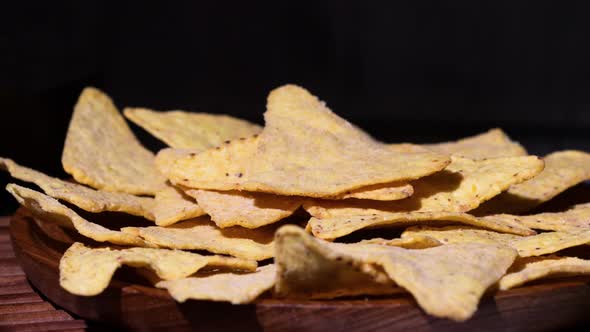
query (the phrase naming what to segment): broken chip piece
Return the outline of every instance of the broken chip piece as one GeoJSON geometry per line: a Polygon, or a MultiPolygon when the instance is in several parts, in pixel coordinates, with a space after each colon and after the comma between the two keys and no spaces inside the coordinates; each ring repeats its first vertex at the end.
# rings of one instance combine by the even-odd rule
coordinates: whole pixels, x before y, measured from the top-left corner
{"type": "Polygon", "coordinates": [[[586,275],[590,275],[590,261],[574,257],[562,257],[553,255],[551,256],[532,257],[517,259],[513,267],[508,272],[499,282],[499,290],[505,290],[517,287],[528,282],[543,278],[571,276],[586,275]]]}

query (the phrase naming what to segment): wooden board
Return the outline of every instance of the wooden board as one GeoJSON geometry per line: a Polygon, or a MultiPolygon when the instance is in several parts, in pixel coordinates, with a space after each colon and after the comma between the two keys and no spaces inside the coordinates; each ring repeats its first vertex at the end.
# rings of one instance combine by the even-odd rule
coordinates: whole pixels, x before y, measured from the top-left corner
{"type": "Polygon", "coordinates": [[[223,303],[191,301],[181,304],[175,302],[166,292],[141,283],[131,269],[117,273],[110,287],[101,295],[93,297],[82,297],[69,294],[60,287],[58,281],[58,266],[61,255],[75,239],[75,235],[51,224],[31,218],[23,208],[12,217],[10,232],[15,252],[31,283],[48,298],[61,307],[85,319],[98,321],[116,326],[146,330],[168,328],[176,330],[231,331],[377,331],[408,330],[413,332],[424,331],[546,331],[581,325],[589,320],[588,309],[590,305],[590,284],[588,279],[566,279],[543,282],[485,297],[474,317],[465,323],[456,323],[448,320],[434,318],[422,312],[408,293],[386,298],[360,298],[326,301],[302,301],[263,299],[252,305],[232,305],[223,303]]]}

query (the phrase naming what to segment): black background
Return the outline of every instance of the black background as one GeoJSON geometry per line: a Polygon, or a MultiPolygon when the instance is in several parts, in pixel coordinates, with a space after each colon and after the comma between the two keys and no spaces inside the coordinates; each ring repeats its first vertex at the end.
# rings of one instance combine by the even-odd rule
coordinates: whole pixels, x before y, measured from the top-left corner
{"type": "MultiPolygon", "coordinates": [[[[27,2],[2,6],[0,94],[0,154],[53,175],[64,176],[60,163],[61,150],[72,108],[83,86],[93,85],[110,94],[119,106],[144,106],[161,110],[176,109],[229,114],[261,123],[267,92],[284,83],[300,84],[322,98],[337,113],[384,141],[435,142],[474,134],[492,127],[501,127],[536,155],[566,148],[590,150],[589,94],[590,90],[590,5],[585,1],[398,1],[390,2],[302,1],[272,2],[161,2],[157,5],[140,2],[86,1],[27,2]]],[[[3,192],[0,198],[1,214],[10,213],[17,205],[3,192]]],[[[133,127],[148,147],[156,150],[162,144],[133,127]]],[[[5,185],[9,179],[2,173],[0,185],[5,185]]]]}

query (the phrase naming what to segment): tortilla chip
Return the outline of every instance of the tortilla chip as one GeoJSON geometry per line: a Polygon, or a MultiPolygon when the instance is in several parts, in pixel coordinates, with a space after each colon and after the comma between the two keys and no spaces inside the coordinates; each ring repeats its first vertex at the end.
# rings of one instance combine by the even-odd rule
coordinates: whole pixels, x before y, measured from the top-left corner
{"type": "Polygon", "coordinates": [[[339,216],[324,219],[312,218],[308,221],[308,226],[311,230],[314,236],[326,240],[332,240],[352,233],[359,230],[367,228],[376,228],[395,227],[413,225],[417,223],[425,223],[430,224],[456,222],[493,230],[504,233],[509,233],[521,235],[527,235],[536,234],[533,230],[521,224],[507,220],[500,220],[492,219],[486,220],[478,218],[466,213],[454,212],[403,212],[399,213],[381,213],[377,215],[371,215],[339,216]]]}
{"type": "Polygon", "coordinates": [[[415,250],[372,244],[350,244],[330,243],[315,239],[303,230],[293,226],[283,226],[276,234],[277,293],[286,295],[293,292],[296,297],[298,289],[313,279],[323,280],[328,286],[333,273],[327,273],[322,268],[327,260],[332,268],[335,261],[349,262],[353,266],[361,267],[360,271],[372,275],[374,269],[380,268],[397,284],[412,293],[419,305],[428,313],[437,317],[444,317],[459,321],[469,319],[476,310],[479,300],[487,288],[499,280],[510,266],[516,257],[516,252],[509,247],[498,245],[470,244],[447,245],[427,249],[415,250]],[[301,257],[314,257],[303,264],[287,259],[297,253],[301,257]],[[361,268],[373,264],[373,269],[361,268]]]}
{"type": "Polygon", "coordinates": [[[580,275],[590,275],[590,261],[572,257],[545,256],[543,257],[532,257],[524,259],[518,259],[513,267],[499,282],[499,290],[507,290],[519,286],[528,282],[544,278],[555,277],[575,276],[580,275]]]}
{"type": "Polygon", "coordinates": [[[43,220],[49,220],[57,223],[62,226],[75,228],[80,234],[99,242],[108,242],[121,245],[125,245],[147,247],[153,247],[153,245],[136,236],[118,231],[110,230],[104,227],[86,220],[81,217],[73,211],[60,203],[56,200],[39,192],[13,184],[8,184],[6,188],[16,199],[19,203],[25,207],[35,216],[43,220]]]}
{"type": "Polygon", "coordinates": [[[500,128],[495,128],[483,133],[473,136],[458,140],[458,141],[423,145],[421,146],[439,153],[458,156],[477,160],[493,158],[506,157],[526,156],[527,152],[519,143],[512,141],[500,128]]]}
{"type": "Polygon", "coordinates": [[[544,213],[523,216],[504,214],[493,215],[482,217],[482,220],[506,221],[516,223],[534,229],[553,231],[575,232],[587,230],[590,230],[590,203],[586,204],[579,204],[564,212],[544,213]]]}
{"type": "Polygon", "coordinates": [[[265,115],[266,125],[255,144],[226,144],[219,149],[228,151],[212,150],[176,161],[168,176],[173,182],[193,188],[217,190],[232,190],[261,191],[284,195],[297,195],[313,197],[329,197],[369,185],[416,179],[443,169],[449,162],[448,157],[427,151],[402,153],[394,151],[386,145],[376,141],[360,130],[333,113],[321,102],[304,89],[289,85],[273,90],[268,98],[267,111],[265,115]]]}
{"type": "Polygon", "coordinates": [[[167,226],[182,220],[186,220],[204,215],[205,211],[191,198],[186,196],[182,191],[177,188],[168,185],[166,188],[156,194],[153,211],[155,218],[156,224],[160,226],[167,226]]]}
{"type": "Polygon", "coordinates": [[[544,202],[548,201],[567,189],[587,180],[590,180],[590,154],[580,151],[570,150],[552,153],[548,155],[544,158],[545,164],[545,168],[539,175],[528,181],[516,185],[512,185],[509,190],[483,205],[474,213],[481,215],[503,213],[522,213],[530,210],[544,202]]]}
{"type": "Polygon", "coordinates": [[[431,237],[422,235],[417,235],[413,236],[407,236],[403,238],[387,239],[380,238],[376,238],[365,240],[360,241],[359,243],[364,244],[375,244],[393,246],[399,247],[407,249],[422,249],[440,246],[443,244],[439,241],[431,237]]]}
{"type": "Polygon", "coordinates": [[[139,194],[153,195],[164,188],[165,179],[155,167],[153,154],[142,146],[129,128],[111,100],[107,95],[94,88],[85,88],[82,93],[75,107],[69,127],[62,156],[62,163],[65,171],[70,174],[79,182],[101,190],[139,194]]]}
{"type": "Polygon", "coordinates": [[[165,288],[177,302],[184,302],[188,299],[201,300],[207,300],[229,302],[233,304],[244,304],[252,302],[262,294],[274,286],[276,278],[276,269],[274,264],[259,267],[256,272],[246,274],[226,273],[222,273],[204,277],[196,277],[160,282],[156,285],[159,288],[165,288]]]}
{"type": "Polygon", "coordinates": [[[367,186],[345,192],[345,193],[331,197],[327,197],[326,199],[346,199],[351,198],[372,200],[385,201],[389,201],[403,199],[411,196],[414,192],[413,188],[410,184],[401,182],[389,183],[367,186]]]}
{"type": "Polygon", "coordinates": [[[33,183],[38,186],[49,196],[66,201],[86,211],[97,213],[107,211],[121,212],[144,217],[150,220],[154,220],[153,210],[154,202],[153,198],[135,196],[130,194],[99,191],[74,183],[65,181],[48,176],[42,173],[26,167],[21,166],[9,159],[4,158],[0,158],[0,169],[7,169],[11,176],[20,180],[33,183]]]}
{"type": "Polygon", "coordinates": [[[239,258],[261,260],[273,257],[273,238],[275,227],[271,226],[254,229],[247,229],[239,227],[220,229],[206,217],[199,217],[166,227],[160,227],[156,226],[143,228],[131,227],[126,227],[121,230],[125,233],[137,235],[146,240],[159,246],[174,249],[197,250],[206,250],[213,253],[231,255],[239,258]]]}
{"type": "Polygon", "coordinates": [[[411,182],[415,193],[410,197],[401,201],[385,202],[376,202],[356,200],[340,201],[317,200],[304,203],[304,208],[313,216],[320,219],[331,218],[341,216],[351,216],[372,215],[379,216],[402,212],[433,212],[437,211],[454,212],[465,212],[473,209],[483,202],[497,195],[511,185],[527,180],[539,173],[543,167],[543,162],[535,156],[499,158],[477,161],[453,156],[451,164],[443,171],[421,179],[411,182]]]}
{"type": "Polygon", "coordinates": [[[409,236],[422,235],[434,238],[446,244],[479,243],[489,244],[492,243],[497,243],[512,247],[517,250],[520,257],[524,257],[537,256],[554,253],[560,250],[585,244],[590,242],[590,231],[586,231],[577,233],[557,232],[550,232],[529,236],[522,237],[510,234],[503,234],[474,228],[453,226],[439,228],[429,227],[413,227],[409,228],[402,234],[402,238],[409,236]]]}
{"type": "Polygon", "coordinates": [[[164,175],[167,177],[170,172],[171,168],[177,160],[191,155],[195,155],[201,151],[197,149],[185,149],[165,148],[158,151],[155,161],[157,169],[164,175]]]}
{"type": "Polygon", "coordinates": [[[143,108],[125,108],[124,113],[125,117],[141,127],[151,134],[164,142],[170,147],[182,149],[193,149],[204,150],[218,146],[227,140],[237,139],[243,137],[248,137],[259,133],[262,129],[260,126],[241,119],[225,115],[179,111],[169,111],[163,112],[151,110],[143,108]]]}
{"type": "Polygon", "coordinates": [[[297,208],[302,204],[301,198],[272,195],[273,194],[232,191],[187,190],[186,193],[196,199],[198,203],[218,227],[223,228],[234,226],[239,226],[247,228],[256,228],[276,222],[294,213],[297,208]]]}
{"type": "Polygon", "coordinates": [[[92,249],[86,247],[81,243],[74,243],[64,254],[60,261],[60,285],[70,293],[83,296],[92,296],[102,293],[108,286],[113,275],[117,269],[123,265],[127,265],[135,267],[149,267],[163,280],[173,280],[188,277],[207,265],[224,266],[247,270],[256,270],[257,263],[253,261],[227,257],[215,256],[207,256],[176,250],[145,248],[134,248],[118,250],[107,248],[92,249]]]}

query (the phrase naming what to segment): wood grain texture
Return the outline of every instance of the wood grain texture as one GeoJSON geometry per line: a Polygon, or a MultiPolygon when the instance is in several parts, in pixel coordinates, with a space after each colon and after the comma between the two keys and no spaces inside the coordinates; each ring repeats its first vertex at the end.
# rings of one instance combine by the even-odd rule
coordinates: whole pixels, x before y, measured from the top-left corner
{"type": "MultiPolygon", "coordinates": [[[[434,318],[425,314],[408,293],[386,298],[357,298],[333,301],[298,301],[263,298],[254,304],[237,306],[224,303],[197,301],[188,301],[182,304],[177,303],[164,291],[151,287],[130,269],[118,272],[108,289],[96,297],[81,297],[67,293],[58,285],[58,265],[60,256],[77,236],[51,224],[36,220],[27,215],[26,210],[22,209],[13,217],[10,230],[16,254],[32,284],[56,304],[86,319],[98,321],[116,326],[143,330],[160,329],[218,331],[326,331],[389,331],[393,330],[428,331],[549,331],[565,328],[588,321],[587,309],[590,305],[590,284],[588,279],[575,278],[547,281],[487,296],[483,299],[475,316],[465,323],[456,323],[448,320],[434,318]]],[[[3,282],[19,284],[11,274],[3,282]]],[[[20,302],[14,300],[10,303],[34,303],[33,298],[20,302]]],[[[24,294],[0,295],[0,307],[3,295],[18,298],[24,294]]],[[[37,314],[38,319],[43,320],[43,314],[37,314]]]]}
{"type": "Polygon", "coordinates": [[[57,309],[38,295],[28,282],[25,273],[20,267],[10,244],[9,227],[9,217],[0,217],[0,331],[82,331],[88,326],[83,320],[75,319],[69,314],[62,310],[57,309]]]}

